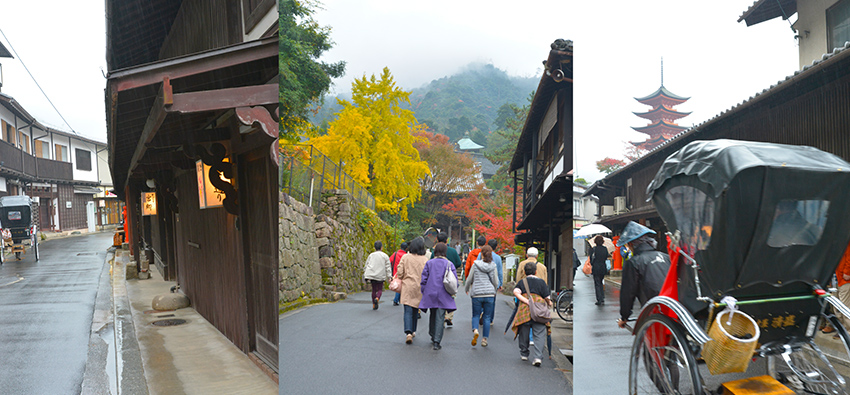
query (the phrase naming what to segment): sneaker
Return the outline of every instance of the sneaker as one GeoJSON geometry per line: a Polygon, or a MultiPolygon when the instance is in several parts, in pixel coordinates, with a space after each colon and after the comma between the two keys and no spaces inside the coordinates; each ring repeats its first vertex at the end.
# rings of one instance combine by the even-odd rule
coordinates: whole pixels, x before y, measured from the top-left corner
{"type": "Polygon", "coordinates": [[[528,357],[526,356],[521,356],[521,361],[528,361],[528,357]]]}
{"type": "Polygon", "coordinates": [[[536,367],[540,367],[542,363],[541,359],[535,359],[532,364],[532,365],[536,367]]]}
{"type": "Polygon", "coordinates": [[[481,343],[482,347],[487,347],[487,338],[483,338],[481,343]]]}
{"type": "Polygon", "coordinates": [[[838,335],[837,333],[833,335],[833,339],[840,339],[839,333],[838,335]]]}
{"type": "Polygon", "coordinates": [[[822,329],[822,333],[828,334],[836,331],[832,326],[827,326],[822,329]]]}
{"type": "Polygon", "coordinates": [[[415,339],[416,334],[414,331],[412,334],[413,339],[414,337],[415,339]]]}
{"type": "Polygon", "coordinates": [[[441,346],[439,342],[434,342],[433,345],[433,350],[440,350],[441,348],[441,346]]]}
{"type": "Polygon", "coordinates": [[[412,342],[413,335],[411,334],[407,334],[405,343],[407,344],[411,344],[412,342]]]}
{"type": "Polygon", "coordinates": [[[377,298],[373,300],[373,310],[377,310],[378,308],[378,300],[377,298]]]}
{"type": "Polygon", "coordinates": [[[393,306],[398,306],[399,304],[399,302],[393,302],[393,306]]]}
{"type": "Polygon", "coordinates": [[[534,344],[533,340],[532,342],[531,340],[529,343],[530,346],[533,346],[534,344]]]}
{"type": "Polygon", "coordinates": [[[478,337],[479,337],[479,333],[477,329],[476,329],[474,330],[473,331],[473,338],[471,342],[472,347],[473,346],[476,346],[478,337]]]}
{"type": "Polygon", "coordinates": [[[445,319],[445,322],[447,326],[452,326],[453,324],[451,319],[445,319]]]}

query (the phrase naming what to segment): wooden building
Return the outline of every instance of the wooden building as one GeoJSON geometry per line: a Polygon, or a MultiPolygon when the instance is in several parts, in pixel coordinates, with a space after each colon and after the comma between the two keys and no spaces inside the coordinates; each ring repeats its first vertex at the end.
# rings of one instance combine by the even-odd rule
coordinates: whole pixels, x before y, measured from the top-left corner
{"type": "Polygon", "coordinates": [[[231,0],[107,0],[107,62],[109,71],[106,90],[109,160],[116,192],[127,205],[131,249],[136,257],[145,252],[166,279],[176,280],[197,311],[254,361],[277,372],[278,358],[277,311],[278,289],[277,143],[278,135],[278,15],[275,1],[231,0]]]}
{"type": "MultiPolygon", "coordinates": [[[[734,107],[681,133],[671,140],[659,146],[634,162],[594,183],[584,195],[598,195],[603,213],[614,210],[605,210],[604,206],[613,206],[617,200],[625,200],[626,211],[617,215],[603,216],[600,222],[618,232],[631,220],[641,223],[655,230],[661,235],[666,229],[652,204],[647,201],[646,189],[664,160],[683,146],[695,140],[732,139],[812,146],[850,160],[850,141],[847,137],[850,132],[850,52],[850,43],[846,43],[843,47],[821,56],[810,65],[734,107]]],[[[750,16],[761,15],[756,7],[748,10],[750,16]]],[[[775,8],[776,2],[757,2],[756,6],[762,4],[775,8]]]]}
{"type": "Polygon", "coordinates": [[[516,244],[528,247],[536,246],[545,251],[545,265],[549,269],[550,287],[557,290],[562,286],[571,286],[572,270],[572,170],[573,98],[573,46],[570,40],[555,40],[545,62],[545,71],[539,83],[509,167],[514,179],[514,222],[521,218],[516,230],[525,232],[514,237],[516,244]]]}

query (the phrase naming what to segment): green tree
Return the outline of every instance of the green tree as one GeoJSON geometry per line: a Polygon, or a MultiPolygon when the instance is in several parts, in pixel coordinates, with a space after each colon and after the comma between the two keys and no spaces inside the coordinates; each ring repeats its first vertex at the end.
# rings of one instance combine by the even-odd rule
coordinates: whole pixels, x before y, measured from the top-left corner
{"type": "Polygon", "coordinates": [[[280,132],[281,144],[297,141],[300,135],[316,134],[316,131],[308,121],[310,103],[318,101],[328,89],[332,78],[341,77],[344,72],[345,62],[327,63],[318,60],[320,56],[332,46],[330,38],[330,28],[321,26],[312,18],[314,4],[308,1],[298,0],[279,0],[279,63],[280,77],[279,81],[280,99],[280,132]]]}
{"type": "Polygon", "coordinates": [[[330,158],[340,164],[347,173],[369,190],[376,200],[376,209],[401,214],[402,219],[407,219],[407,207],[418,201],[421,196],[419,181],[430,174],[428,164],[420,158],[419,151],[414,147],[414,143],[427,144],[427,139],[418,135],[425,127],[417,123],[412,111],[400,108],[400,103],[408,103],[409,93],[396,86],[389,69],[385,67],[379,79],[374,76],[357,79],[352,83],[352,102],[340,101],[343,108],[330,126],[326,135],[313,138],[309,141],[330,158]]]}
{"type": "Polygon", "coordinates": [[[488,146],[484,153],[487,158],[492,162],[500,166],[496,173],[487,183],[488,188],[496,190],[500,190],[507,186],[511,186],[510,178],[507,169],[512,159],[526,119],[534,93],[533,91],[528,98],[528,103],[521,107],[514,104],[506,104],[512,115],[508,117],[502,122],[503,127],[493,132],[488,140],[488,146]]]}
{"type": "Polygon", "coordinates": [[[573,181],[576,183],[586,186],[588,185],[588,183],[584,178],[578,177],[580,178],[577,178],[573,181]]]}

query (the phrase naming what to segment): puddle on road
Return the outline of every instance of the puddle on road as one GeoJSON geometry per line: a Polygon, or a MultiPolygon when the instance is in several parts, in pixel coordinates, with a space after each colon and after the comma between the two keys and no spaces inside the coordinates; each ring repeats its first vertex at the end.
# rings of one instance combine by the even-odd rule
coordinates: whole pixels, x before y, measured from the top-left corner
{"type": "Polygon", "coordinates": [[[115,334],[111,323],[104,326],[98,333],[100,337],[107,345],[107,351],[106,366],[105,368],[111,394],[119,394],[117,386],[118,379],[117,376],[118,369],[116,365],[119,362],[117,356],[115,344],[115,334]]]}

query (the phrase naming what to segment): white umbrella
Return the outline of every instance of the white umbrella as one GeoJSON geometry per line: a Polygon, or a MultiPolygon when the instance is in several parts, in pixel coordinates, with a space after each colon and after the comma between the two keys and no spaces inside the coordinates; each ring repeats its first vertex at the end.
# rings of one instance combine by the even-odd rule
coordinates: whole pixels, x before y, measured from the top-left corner
{"type": "Polygon", "coordinates": [[[574,238],[586,237],[597,234],[608,233],[613,232],[608,228],[603,225],[599,224],[590,224],[585,226],[580,229],[574,234],[574,238]]]}

